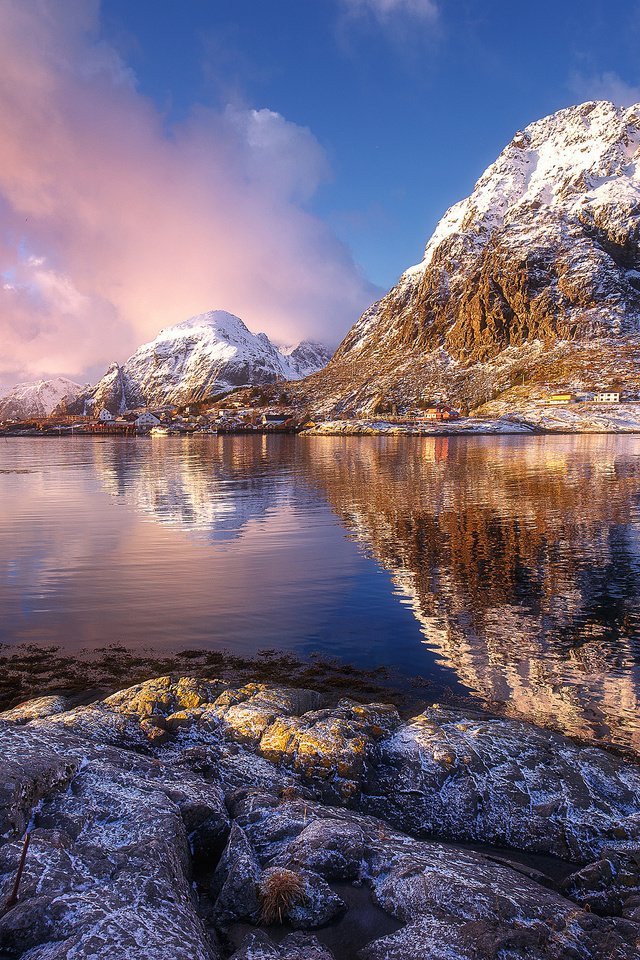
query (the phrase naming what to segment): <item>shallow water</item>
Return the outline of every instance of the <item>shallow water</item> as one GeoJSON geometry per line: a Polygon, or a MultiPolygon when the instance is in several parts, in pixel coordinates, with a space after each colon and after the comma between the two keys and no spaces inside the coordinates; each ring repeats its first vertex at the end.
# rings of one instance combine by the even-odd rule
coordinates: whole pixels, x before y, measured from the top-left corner
{"type": "Polygon", "coordinates": [[[248,654],[269,647],[307,657],[314,650],[365,667],[392,666],[406,675],[426,675],[437,690],[467,691],[518,716],[553,725],[568,732],[640,748],[638,713],[640,640],[640,437],[582,436],[541,437],[377,438],[258,436],[131,439],[111,438],[16,439],[0,441],[0,640],[5,644],[56,644],[69,654],[118,642],[134,649],[226,648],[248,654]]]}

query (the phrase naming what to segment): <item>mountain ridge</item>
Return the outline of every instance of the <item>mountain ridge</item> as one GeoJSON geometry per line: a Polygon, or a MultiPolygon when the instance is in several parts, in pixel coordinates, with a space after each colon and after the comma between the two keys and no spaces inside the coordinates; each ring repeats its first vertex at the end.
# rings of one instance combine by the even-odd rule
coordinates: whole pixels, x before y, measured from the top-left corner
{"type": "Polygon", "coordinates": [[[353,415],[367,411],[381,394],[396,403],[414,403],[426,399],[447,399],[472,409],[495,398],[496,391],[507,391],[516,383],[543,380],[545,366],[566,368],[560,382],[584,383],[590,376],[603,386],[616,376],[640,391],[639,353],[640,339],[640,104],[624,110],[606,101],[593,101],[556,112],[519,131],[477,182],[471,194],[446,212],[426,245],[423,261],[407,270],[387,295],[367,310],[346,335],[328,366],[294,390],[300,402],[312,404],[317,397],[319,413],[353,415]],[[598,341],[603,362],[588,368],[581,362],[598,341]],[[618,370],[616,354],[621,344],[632,351],[633,359],[618,370]]]}
{"type": "Polygon", "coordinates": [[[66,400],[73,401],[83,389],[82,385],[65,377],[58,377],[26,382],[17,384],[0,399],[0,420],[21,419],[26,419],[30,417],[45,417],[51,414],[60,403],[66,400]]]}

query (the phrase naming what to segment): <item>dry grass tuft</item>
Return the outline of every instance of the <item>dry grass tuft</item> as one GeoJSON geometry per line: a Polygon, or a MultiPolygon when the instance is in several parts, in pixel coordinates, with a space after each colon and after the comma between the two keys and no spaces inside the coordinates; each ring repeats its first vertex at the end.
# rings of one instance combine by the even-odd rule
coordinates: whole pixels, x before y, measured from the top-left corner
{"type": "Polygon", "coordinates": [[[283,918],[290,909],[307,901],[304,878],[295,872],[282,868],[274,868],[264,872],[259,888],[259,892],[261,904],[261,917],[263,922],[268,925],[276,923],[282,924],[283,918]]]}
{"type": "Polygon", "coordinates": [[[280,794],[280,799],[284,801],[292,801],[297,799],[300,795],[298,790],[295,786],[291,785],[287,785],[281,789],[280,794]]]}

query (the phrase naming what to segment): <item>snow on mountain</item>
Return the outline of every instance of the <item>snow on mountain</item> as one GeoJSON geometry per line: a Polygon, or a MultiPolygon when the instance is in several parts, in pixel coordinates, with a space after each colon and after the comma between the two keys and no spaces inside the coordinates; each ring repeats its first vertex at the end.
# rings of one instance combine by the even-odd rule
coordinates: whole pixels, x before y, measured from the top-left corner
{"type": "MultiPolygon", "coordinates": [[[[628,346],[640,332],[640,105],[621,109],[599,100],[568,108],[534,123],[518,133],[477,182],[471,195],[447,211],[427,244],[422,262],[406,271],[391,292],[366,312],[345,338],[329,365],[308,387],[325,401],[326,410],[361,412],[376,394],[400,401],[443,395],[471,407],[510,387],[510,379],[527,382],[534,359],[537,376],[560,344],[599,343],[609,372],[622,342],[628,346]]],[[[569,379],[598,380],[598,369],[579,369],[570,359],[566,371],[569,379]]],[[[640,367],[635,359],[631,380],[640,379],[640,367]]]]}
{"type": "Polygon", "coordinates": [[[277,349],[264,333],[253,334],[238,317],[223,311],[210,311],[164,329],[151,341],[140,346],[122,366],[113,363],[100,381],[75,403],[73,411],[77,413],[95,411],[104,407],[115,413],[140,406],[170,404],[185,404],[209,398],[243,386],[298,379],[320,368],[329,360],[328,350],[320,345],[304,342],[294,347],[286,354],[277,349]]]}
{"type": "Polygon", "coordinates": [[[4,396],[0,398],[0,420],[17,419],[22,419],[30,417],[42,417],[50,415],[60,402],[66,399],[73,401],[84,388],[72,380],[62,377],[57,377],[52,379],[33,382],[20,383],[4,396]]]}
{"type": "Polygon", "coordinates": [[[286,376],[280,354],[264,334],[252,334],[239,318],[222,311],[213,311],[195,317],[161,331],[155,339],[141,346],[123,366],[124,376],[130,385],[129,390],[145,403],[176,403],[192,401],[248,384],[271,382],[286,376]]]}
{"type": "Polygon", "coordinates": [[[279,347],[280,352],[287,360],[289,371],[288,379],[293,380],[301,379],[322,369],[331,359],[331,351],[323,344],[313,341],[304,340],[293,346],[279,347]]]}

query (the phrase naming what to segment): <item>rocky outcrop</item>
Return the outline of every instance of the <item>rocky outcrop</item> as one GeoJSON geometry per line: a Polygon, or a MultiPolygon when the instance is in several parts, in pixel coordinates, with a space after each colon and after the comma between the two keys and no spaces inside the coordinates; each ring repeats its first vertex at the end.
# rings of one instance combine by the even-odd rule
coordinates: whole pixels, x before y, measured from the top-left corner
{"type": "Polygon", "coordinates": [[[15,958],[135,958],[332,960],[414,957],[418,960],[566,958],[629,960],[640,957],[637,860],[640,855],[640,768],[613,755],[515,721],[463,715],[436,708],[406,723],[389,706],[344,700],[333,706],[315,692],[254,684],[234,688],[222,681],[164,677],[135,686],[89,706],[64,709],[59,698],[46,698],[0,715],[0,752],[6,777],[0,802],[3,841],[0,854],[0,952],[15,958]],[[8,905],[27,829],[30,839],[17,903],[8,905]],[[530,850],[562,857],[564,862],[526,859],[530,850]],[[464,849],[460,840],[493,844],[464,849]]]}
{"type": "Polygon", "coordinates": [[[558,735],[521,722],[463,716],[458,712],[440,708],[432,709],[402,727],[383,744],[381,758],[370,787],[376,794],[367,805],[410,833],[425,836],[439,836],[492,843],[521,850],[541,851],[581,863],[594,858],[605,848],[623,848],[640,843],[640,768],[624,764],[604,751],[588,747],[579,747],[558,735]]]}
{"type": "Polygon", "coordinates": [[[0,918],[0,949],[11,956],[36,958],[99,957],[131,958],[144,955],[175,960],[212,960],[219,955],[206,934],[191,887],[192,858],[189,850],[201,831],[209,836],[208,855],[218,853],[229,825],[220,789],[151,758],[94,743],[58,725],[46,727],[41,720],[25,726],[1,725],[0,744],[10,795],[3,798],[4,837],[15,836],[0,848],[0,902],[7,902],[23,846],[16,840],[29,824],[30,842],[18,903],[0,918]]]}
{"type": "Polygon", "coordinates": [[[520,383],[542,381],[554,383],[547,373],[569,346],[560,384],[587,385],[608,382],[611,376],[637,390],[640,310],[640,180],[637,163],[640,147],[640,105],[622,110],[607,102],[592,102],[562,110],[519,131],[477,183],[472,194],[446,212],[428,243],[421,263],[407,270],[387,296],[367,310],[345,338],[326,369],[301,386],[300,402],[316,399],[322,413],[365,413],[373,398],[381,395],[395,403],[444,398],[464,406],[476,406],[520,383]],[[587,344],[597,361],[588,365],[578,346],[587,344]],[[620,362],[620,353],[629,345],[634,358],[630,366],[620,362]]]}

